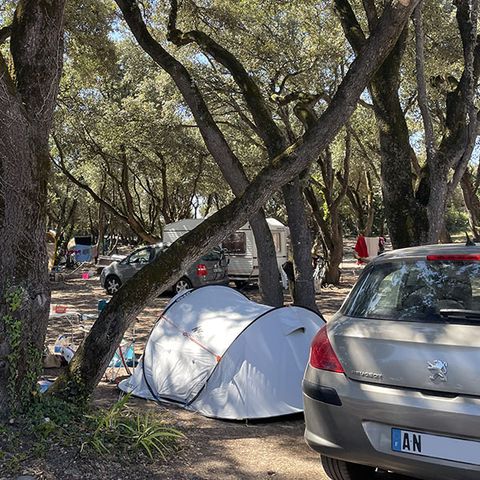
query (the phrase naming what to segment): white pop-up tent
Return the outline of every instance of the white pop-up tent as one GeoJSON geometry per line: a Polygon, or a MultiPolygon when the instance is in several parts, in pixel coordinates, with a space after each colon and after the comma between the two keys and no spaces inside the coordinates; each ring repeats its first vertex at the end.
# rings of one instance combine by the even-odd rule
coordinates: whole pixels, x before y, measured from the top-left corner
{"type": "Polygon", "coordinates": [[[137,396],[149,399],[176,403],[210,417],[230,419],[265,418],[299,412],[303,410],[301,387],[302,376],[307,362],[311,340],[325,320],[316,313],[302,307],[287,307],[275,308],[253,302],[237,291],[226,287],[212,285],[182,292],[172,299],[152,330],[143,355],[133,375],[119,384],[120,388],[137,396]]]}

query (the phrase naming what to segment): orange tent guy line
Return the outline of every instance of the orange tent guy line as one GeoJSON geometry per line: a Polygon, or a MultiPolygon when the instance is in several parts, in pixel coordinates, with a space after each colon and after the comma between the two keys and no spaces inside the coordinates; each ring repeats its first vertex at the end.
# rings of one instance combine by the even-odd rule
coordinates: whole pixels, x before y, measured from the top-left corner
{"type": "Polygon", "coordinates": [[[183,331],[172,321],[169,319],[164,315],[161,317],[179,331],[182,335],[190,340],[199,346],[206,351],[213,355],[218,363],[221,360],[222,356],[217,354],[204,345],[190,334],[189,332],[183,331]]]}

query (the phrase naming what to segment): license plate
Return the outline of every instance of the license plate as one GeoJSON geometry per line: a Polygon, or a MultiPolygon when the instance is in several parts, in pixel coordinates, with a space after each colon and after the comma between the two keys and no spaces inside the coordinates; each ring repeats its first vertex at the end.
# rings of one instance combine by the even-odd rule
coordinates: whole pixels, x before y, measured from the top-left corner
{"type": "Polygon", "coordinates": [[[480,465],[480,441],[467,440],[406,430],[392,428],[391,447],[393,451],[448,460],[470,464],[480,465]]]}

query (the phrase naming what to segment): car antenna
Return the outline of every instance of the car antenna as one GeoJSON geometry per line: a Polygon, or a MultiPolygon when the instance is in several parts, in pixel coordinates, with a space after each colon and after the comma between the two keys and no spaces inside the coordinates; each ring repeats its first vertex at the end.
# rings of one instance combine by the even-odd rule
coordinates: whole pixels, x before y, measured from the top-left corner
{"type": "Polygon", "coordinates": [[[476,245],[474,241],[471,239],[470,238],[467,232],[465,232],[466,236],[466,242],[465,246],[474,246],[476,245]]]}

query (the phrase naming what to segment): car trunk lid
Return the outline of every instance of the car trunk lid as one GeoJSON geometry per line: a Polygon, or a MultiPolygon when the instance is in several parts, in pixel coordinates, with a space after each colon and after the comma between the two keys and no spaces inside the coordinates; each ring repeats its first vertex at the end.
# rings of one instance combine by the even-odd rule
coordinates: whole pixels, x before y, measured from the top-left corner
{"type": "Polygon", "coordinates": [[[357,380],[422,390],[480,396],[480,382],[478,382],[478,356],[480,349],[480,325],[444,324],[428,324],[411,322],[395,323],[390,321],[374,320],[359,321],[348,317],[336,325],[330,335],[332,345],[348,377],[357,380]]]}

